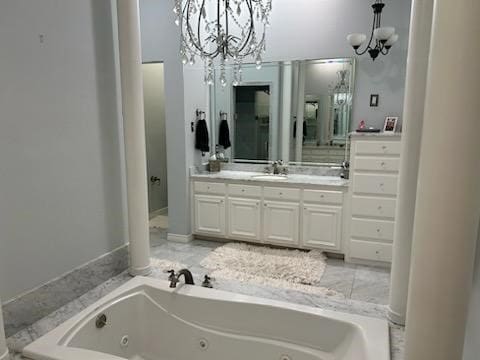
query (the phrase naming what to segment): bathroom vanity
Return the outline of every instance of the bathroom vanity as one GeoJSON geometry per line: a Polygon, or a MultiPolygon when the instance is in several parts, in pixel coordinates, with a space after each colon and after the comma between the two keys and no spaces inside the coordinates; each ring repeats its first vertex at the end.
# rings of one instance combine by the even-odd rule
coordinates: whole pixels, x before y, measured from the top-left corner
{"type": "Polygon", "coordinates": [[[348,181],[338,177],[292,174],[285,178],[251,172],[237,171],[224,171],[214,174],[193,174],[191,177],[193,230],[196,235],[299,248],[318,248],[336,252],[343,252],[342,237],[348,181]]]}
{"type": "Polygon", "coordinates": [[[287,176],[262,174],[258,172],[225,170],[218,173],[192,172],[191,181],[192,227],[196,236],[201,237],[235,240],[305,249],[319,249],[345,255],[346,261],[389,266],[391,260],[400,153],[400,136],[380,134],[351,134],[350,181],[336,176],[291,174],[287,176]]]}

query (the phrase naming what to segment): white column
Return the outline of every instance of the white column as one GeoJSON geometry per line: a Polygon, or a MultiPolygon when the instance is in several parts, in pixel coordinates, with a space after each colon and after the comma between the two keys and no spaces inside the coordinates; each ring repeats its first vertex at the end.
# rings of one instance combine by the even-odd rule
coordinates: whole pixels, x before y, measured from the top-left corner
{"type": "Polygon", "coordinates": [[[411,248],[412,242],[418,171],[418,164],[423,121],[425,94],[426,86],[433,6],[433,0],[413,0],[412,7],[408,53],[405,97],[403,115],[402,153],[400,161],[399,185],[396,209],[396,221],[394,237],[392,266],[391,273],[390,300],[388,311],[388,318],[395,323],[404,325],[405,321],[410,269],[411,248]]]}
{"type": "Polygon", "coordinates": [[[305,98],[305,93],[306,71],[306,65],[305,61],[300,61],[298,67],[298,85],[297,98],[298,98],[296,115],[297,113],[296,130],[296,137],[295,160],[297,162],[302,162],[303,136],[303,124],[304,120],[305,98]]]}
{"type": "Polygon", "coordinates": [[[150,263],[147,181],[145,135],[142,71],[141,48],[139,14],[139,5],[138,0],[117,0],[118,24],[121,81],[126,163],[127,184],[128,220],[130,243],[130,275],[145,275],[151,272],[150,263]]]}
{"type": "Polygon", "coordinates": [[[9,359],[9,353],[6,344],[4,328],[3,320],[3,316],[1,302],[0,303],[0,360],[5,360],[9,359]]]}
{"type": "Polygon", "coordinates": [[[462,360],[467,312],[471,287],[476,241],[480,216],[480,161],[478,97],[480,93],[480,42],[475,36],[480,33],[480,2],[471,0],[435,0],[423,128],[417,189],[417,194],[407,317],[405,360],[462,360]]]}

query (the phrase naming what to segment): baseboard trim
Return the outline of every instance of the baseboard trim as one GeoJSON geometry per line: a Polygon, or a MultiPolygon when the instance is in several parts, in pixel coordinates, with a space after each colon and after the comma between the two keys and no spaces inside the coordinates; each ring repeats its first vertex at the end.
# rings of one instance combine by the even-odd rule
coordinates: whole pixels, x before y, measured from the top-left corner
{"type": "Polygon", "coordinates": [[[109,279],[128,269],[128,245],[122,245],[112,251],[102,255],[64,274],[11,299],[3,304],[3,308],[5,331],[7,338],[22,330],[61,307],[74,300],[109,279]]]}
{"type": "Polygon", "coordinates": [[[400,314],[394,311],[389,307],[391,306],[387,306],[387,316],[388,320],[397,325],[405,326],[405,316],[403,316],[400,314]]]}
{"type": "Polygon", "coordinates": [[[167,240],[172,242],[185,243],[191,242],[193,239],[193,235],[191,234],[186,235],[180,234],[167,233],[167,240]]]}

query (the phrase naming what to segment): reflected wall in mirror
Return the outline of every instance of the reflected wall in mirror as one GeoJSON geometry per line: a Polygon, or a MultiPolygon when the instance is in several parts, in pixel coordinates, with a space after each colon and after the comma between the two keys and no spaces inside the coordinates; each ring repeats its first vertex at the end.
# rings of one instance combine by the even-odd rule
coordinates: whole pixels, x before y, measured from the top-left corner
{"type": "Polygon", "coordinates": [[[355,61],[349,57],[340,59],[329,59],[265,63],[259,71],[254,64],[246,64],[243,69],[241,84],[232,86],[233,74],[232,69],[227,68],[227,86],[221,86],[217,75],[210,91],[211,124],[213,147],[219,143],[219,128],[222,115],[228,122],[231,140],[231,147],[224,149],[219,147],[231,161],[259,163],[281,159],[292,164],[338,165],[345,159],[347,140],[351,120],[355,61]]]}

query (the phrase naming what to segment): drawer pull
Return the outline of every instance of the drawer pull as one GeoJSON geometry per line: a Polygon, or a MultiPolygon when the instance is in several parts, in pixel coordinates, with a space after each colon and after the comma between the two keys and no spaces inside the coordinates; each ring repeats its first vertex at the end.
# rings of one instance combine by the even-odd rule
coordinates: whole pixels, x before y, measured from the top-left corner
{"type": "Polygon", "coordinates": [[[323,198],[326,196],[323,194],[321,194],[320,197],[323,198]]]}
{"type": "Polygon", "coordinates": [[[380,233],[381,229],[378,228],[376,229],[377,233],[380,233]]]}
{"type": "Polygon", "coordinates": [[[381,164],[382,167],[385,167],[386,165],[385,161],[384,163],[383,161],[381,164]]]}
{"type": "Polygon", "coordinates": [[[382,210],[382,206],[380,204],[378,207],[378,210],[382,210]]]}
{"type": "Polygon", "coordinates": [[[284,194],[281,192],[279,192],[279,195],[282,196],[284,194]]]}
{"type": "Polygon", "coordinates": [[[241,192],[245,192],[245,189],[242,189],[241,192]]]}
{"type": "Polygon", "coordinates": [[[388,146],[384,145],[383,144],[382,149],[386,150],[384,149],[387,149],[387,147],[388,146]]]}

